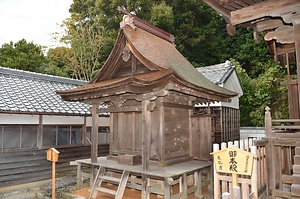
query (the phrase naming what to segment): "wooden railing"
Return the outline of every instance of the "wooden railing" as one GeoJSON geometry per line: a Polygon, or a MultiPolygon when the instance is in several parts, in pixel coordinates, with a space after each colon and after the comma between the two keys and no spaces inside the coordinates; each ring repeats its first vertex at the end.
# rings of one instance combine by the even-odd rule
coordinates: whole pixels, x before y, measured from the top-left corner
{"type": "Polygon", "coordinates": [[[296,190],[295,187],[299,187],[300,188],[298,180],[298,174],[300,166],[300,161],[296,161],[298,156],[296,152],[300,145],[300,119],[272,119],[269,107],[266,107],[265,116],[265,122],[266,138],[263,139],[266,141],[266,161],[268,181],[268,194],[269,198],[279,198],[300,199],[300,191],[296,190]]]}
{"type": "Polygon", "coordinates": [[[286,138],[300,138],[300,119],[272,119],[269,107],[266,107],[265,112],[265,125],[266,135],[267,137],[286,138]]]}

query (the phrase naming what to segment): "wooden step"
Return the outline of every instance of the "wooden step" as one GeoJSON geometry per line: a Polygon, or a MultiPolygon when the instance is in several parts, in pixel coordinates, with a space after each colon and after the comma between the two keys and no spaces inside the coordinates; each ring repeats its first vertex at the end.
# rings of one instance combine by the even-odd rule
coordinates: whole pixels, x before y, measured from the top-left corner
{"type": "Polygon", "coordinates": [[[102,187],[97,187],[94,189],[100,192],[107,193],[107,194],[116,195],[117,193],[117,191],[110,189],[102,187]]]}
{"type": "Polygon", "coordinates": [[[120,179],[115,177],[109,176],[99,176],[99,178],[106,182],[114,184],[116,183],[119,184],[120,183],[120,179]]]}

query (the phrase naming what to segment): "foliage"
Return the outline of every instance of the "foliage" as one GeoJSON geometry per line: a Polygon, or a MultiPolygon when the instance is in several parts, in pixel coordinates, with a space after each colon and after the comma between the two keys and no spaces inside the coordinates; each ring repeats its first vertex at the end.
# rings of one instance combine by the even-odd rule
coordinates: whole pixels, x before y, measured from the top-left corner
{"type": "Polygon", "coordinates": [[[116,40],[122,15],[117,10],[117,6],[121,6],[129,12],[174,35],[177,48],[195,67],[204,66],[225,62],[228,59],[232,59],[237,70],[244,90],[244,95],[240,98],[241,120],[241,126],[264,126],[264,108],[268,105],[273,109],[272,113],[274,117],[284,117],[288,114],[287,107],[287,101],[286,88],[279,85],[285,76],[284,69],[274,62],[264,42],[257,44],[254,42],[252,30],[241,27],[236,27],[236,32],[234,36],[228,36],[226,29],[226,23],[222,17],[208,6],[201,1],[162,0],[124,0],[120,1],[114,0],[110,1],[100,0],[74,0],[70,8],[71,18],[63,24],[67,31],[63,40],[69,44],[65,54],[60,58],[53,58],[52,64],[57,65],[63,72],[65,67],[68,69],[67,73],[81,79],[81,75],[85,73],[83,70],[93,65],[93,69],[89,70],[90,76],[83,75],[83,79],[89,79],[108,57],[116,40]],[[98,46],[97,56],[91,56],[94,46],[98,46]],[[84,35],[99,35],[96,37],[84,37],[84,35]],[[83,55],[90,58],[84,60],[83,55]],[[88,59],[94,61],[89,64],[88,59]],[[67,59],[63,56],[67,55],[67,59]]]}
{"type": "Polygon", "coordinates": [[[59,53],[60,48],[56,50],[56,54],[51,54],[56,56],[55,60],[60,62],[67,66],[70,77],[82,80],[86,80],[90,81],[100,67],[101,63],[101,48],[103,45],[103,34],[105,34],[105,29],[97,24],[98,23],[93,24],[88,20],[81,19],[80,15],[74,15],[73,13],[73,18],[66,19],[62,25],[61,25],[66,32],[63,36],[59,37],[60,41],[70,48],[64,48],[63,54],[59,53]]]}
{"type": "Polygon", "coordinates": [[[47,61],[43,53],[43,49],[41,46],[37,45],[32,42],[28,42],[24,39],[23,39],[13,43],[12,41],[8,43],[4,43],[0,49],[0,66],[10,68],[18,69],[27,71],[40,72],[42,67],[47,61]]]}
{"type": "Polygon", "coordinates": [[[44,73],[52,75],[66,77],[70,77],[70,75],[68,71],[69,69],[67,65],[64,64],[69,61],[68,60],[67,54],[68,48],[66,47],[57,47],[55,48],[50,48],[47,53],[47,58],[48,56],[49,61],[45,67],[43,69],[42,73],[44,73]]]}
{"type": "Polygon", "coordinates": [[[241,126],[264,126],[264,114],[266,106],[270,107],[272,111],[272,118],[288,118],[288,106],[287,91],[286,87],[281,86],[280,82],[285,80],[286,76],[285,71],[283,67],[272,61],[267,62],[263,69],[265,73],[261,73],[259,77],[251,79],[246,72],[246,70],[241,67],[239,63],[233,60],[233,63],[236,67],[237,72],[239,76],[243,89],[244,93],[240,100],[240,114],[241,126]]]}
{"type": "Polygon", "coordinates": [[[255,101],[254,97],[253,97],[255,94],[255,85],[253,82],[253,81],[248,75],[245,69],[244,70],[238,62],[234,60],[231,60],[232,63],[235,67],[243,89],[243,95],[244,96],[240,97],[239,103],[240,101],[240,120],[241,126],[253,126],[252,120],[248,119],[250,114],[253,110],[253,105],[255,101]]]}
{"type": "Polygon", "coordinates": [[[281,66],[271,61],[265,65],[264,69],[264,73],[261,73],[258,78],[255,79],[255,83],[256,91],[254,96],[256,100],[254,104],[255,110],[254,108],[250,114],[250,116],[255,126],[264,126],[264,117],[265,107],[268,106],[272,109],[272,118],[276,119],[281,118],[288,118],[288,111],[287,88],[284,86],[280,86],[280,82],[284,81],[286,77],[285,69],[281,66]]]}
{"type": "Polygon", "coordinates": [[[172,7],[168,6],[165,2],[162,2],[162,3],[154,5],[151,9],[151,15],[150,22],[151,24],[164,30],[170,32],[174,31],[173,28],[174,23],[174,19],[172,7]]]}

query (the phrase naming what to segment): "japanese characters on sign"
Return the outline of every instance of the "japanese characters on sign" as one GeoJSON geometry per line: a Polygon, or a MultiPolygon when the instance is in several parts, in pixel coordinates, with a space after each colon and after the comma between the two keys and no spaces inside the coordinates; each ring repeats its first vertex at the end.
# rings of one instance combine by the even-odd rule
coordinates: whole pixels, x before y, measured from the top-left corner
{"type": "Polygon", "coordinates": [[[214,161],[217,172],[230,173],[240,174],[245,175],[251,175],[252,171],[253,160],[255,156],[254,154],[250,153],[234,147],[230,147],[225,149],[211,153],[214,157],[214,161]]]}

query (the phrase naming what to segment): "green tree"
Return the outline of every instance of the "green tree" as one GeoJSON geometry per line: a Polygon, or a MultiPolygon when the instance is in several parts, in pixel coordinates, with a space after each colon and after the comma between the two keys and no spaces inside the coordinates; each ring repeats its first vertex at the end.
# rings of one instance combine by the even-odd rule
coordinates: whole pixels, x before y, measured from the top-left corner
{"type": "Polygon", "coordinates": [[[255,89],[256,91],[254,96],[255,100],[251,114],[250,112],[250,117],[252,121],[255,126],[264,126],[264,114],[266,106],[270,107],[272,111],[272,118],[288,118],[288,106],[287,87],[279,85],[280,83],[286,79],[286,73],[284,67],[278,64],[273,61],[269,61],[264,68],[264,73],[261,73],[258,78],[255,79],[255,89]]]}
{"type": "MultiPolygon", "coordinates": [[[[237,27],[235,36],[229,36],[226,30],[226,23],[222,17],[212,9],[201,1],[162,0],[124,0],[120,1],[114,0],[110,1],[100,0],[74,0],[70,10],[72,18],[77,26],[81,20],[92,26],[96,24],[106,28],[107,32],[102,38],[103,45],[100,51],[101,56],[98,59],[99,63],[103,63],[107,58],[113,47],[119,31],[119,24],[122,18],[122,14],[118,13],[117,6],[121,6],[131,13],[136,15],[140,18],[174,35],[177,48],[195,67],[205,66],[224,62],[228,59],[234,59],[238,65],[237,67],[244,90],[244,96],[240,99],[241,115],[241,126],[260,126],[264,121],[264,109],[266,105],[270,106],[277,117],[286,115],[286,93],[284,88],[279,86],[279,82],[284,76],[284,70],[279,65],[274,63],[270,54],[264,42],[256,44],[253,37],[253,31],[242,27],[237,27]]],[[[67,33],[76,37],[76,32],[71,31],[67,33]]]]}
{"type": "Polygon", "coordinates": [[[102,58],[101,52],[103,44],[103,36],[106,32],[103,27],[96,23],[92,23],[88,20],[81,19],[81,15],[77,14],[73,14],[71,18],[65,20],[61,26],[65,31],[64,35],[58,36],[59,41],[64,43],[69,48],[64,48],[64,54],[56,54],[56,60],[64,64],[68,69],[70,77],[82,80],[86,80],[90,81],[93,77],[104,61],[102,58]]]}
{"type": "Polygon", "coordinates": [[[69,48],[65,47],[58,47],[54,48],[50,48],[47,53],[47,57],[49,61],[45,66],[41,72],[47,74],[52,75],[66,77],[71,77],[70,72],[71,74],[69,67],[64,63],[69,62],[68,57],[68,52],[69,48]]]}
{"type": "Polygon", "coordinates": [[[47,60],[43,53],[43,48],[39,45],[37,45],[32,42],[28,42],[24,39],[23,39],[21,40],[20,40],[15,43],[11,41],[11,42],[3,44],[1,48],[0,49],[0,66],[10,68],[18,69],[22,70],[35,72],[39,72],[43,69],[43,65],[47,63],[47,60]]]}
{"type": "Polygon", "coordinates": [[[264,115],[266,106],[270,107],[272,111],[272,117],[277,118],[288,118],[288,109],[287,88],[279,84],[286,79],[286,74],[284,68],[280,65],[276,63],[272,60],[267,63],[264,68],[264,73],[261,73],[258,78],[252,78],[247,74],[246,70],[242,68],[238,61],[232,60],[232,61],[235,66],[243,88],[244,93],[240,100],[240,116],[241,126],[264,126],[264,115]]]}

